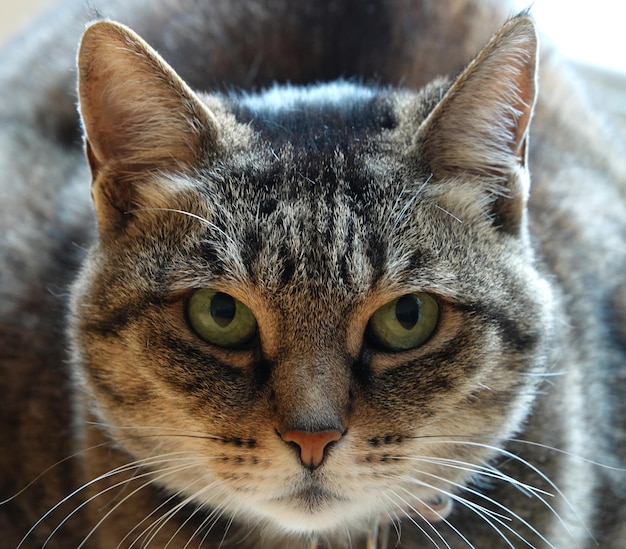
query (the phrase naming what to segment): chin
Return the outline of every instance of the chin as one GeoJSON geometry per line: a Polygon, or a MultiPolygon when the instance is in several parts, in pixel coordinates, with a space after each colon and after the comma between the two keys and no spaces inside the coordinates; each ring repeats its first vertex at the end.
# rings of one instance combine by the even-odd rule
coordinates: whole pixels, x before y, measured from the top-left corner
{"type": "Polygon", "coordinates": [[[380,513],[366,502],[358,502],[334,499],[304,498],[293,497],[266,502],[258,507],[255,511],[277,529],[290,534],[301,535],[332,534],[336,532],[344,533],[348,530],[361,529],[380,513]]]}

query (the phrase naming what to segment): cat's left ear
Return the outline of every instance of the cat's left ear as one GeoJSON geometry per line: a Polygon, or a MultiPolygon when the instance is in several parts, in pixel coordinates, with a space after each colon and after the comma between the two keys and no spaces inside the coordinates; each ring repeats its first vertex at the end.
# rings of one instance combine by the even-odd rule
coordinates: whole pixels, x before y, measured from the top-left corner
{"type": "Polygon", "coordinates": [[[174,167],[193,162],[198,153],[201,140],[217,140],[217,125],[211,112],[177,74],[146,42],[130,29],[121,24],[110,21],[99,21],[89,26],[84,33],[78,55],[79,83],[79,104],[86,135],[88,156],[94,176],[103,165],[113,163],[134,170],[174,167]]]}
{"type": "Polygon", "coordinates": [[[100,21],[90,25],[84,33],[78,55],[80,111],[85,131],[86,151],[93,177],[92,190],[101,232],[122,227],[132,218],[131,212],[144,202],[139,197],[143,181],[152,175],[166,172],[185,173],[199,161],[219,152],[221,145],[219,126],[212,112],[161,57],[151,47],[129,28],[111,21],[100,21]]]}
{"type": "Polygon", "coordinates": [[[522,224],[529,190],[529,179],[526,163],[528,132],[536,96],[538,38],[533,21],[529,16],[518,16],[504,25],[456,80],[418,130],[418,145],[434,176],[459,179],[458,192],[471,191],[489,192],[492,196],[488,201],[491,215],[496,226],[511,233],[517,233],[522,224]],[[474,181],[474,189],[462,189],[464,178],[474,181]],[[483,183],[477,185],[476,178],[483,183]]]}

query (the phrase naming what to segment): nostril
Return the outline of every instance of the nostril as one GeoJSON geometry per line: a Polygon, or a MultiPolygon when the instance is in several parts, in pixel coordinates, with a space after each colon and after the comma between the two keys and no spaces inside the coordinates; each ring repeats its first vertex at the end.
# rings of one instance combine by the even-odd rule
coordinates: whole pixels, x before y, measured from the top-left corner
{"type": "Polygon", "coordinates": [[[324,459],[325,455],[325,451],[328,445],[341,439],[344,432],[337,430],[329,430],[312,432],[300,430],[289,430],[280,434],[281,438],[286,442],[293,443],[299,448],[301,461],[304,466],[312,470],[320,466],[324,459]]]}

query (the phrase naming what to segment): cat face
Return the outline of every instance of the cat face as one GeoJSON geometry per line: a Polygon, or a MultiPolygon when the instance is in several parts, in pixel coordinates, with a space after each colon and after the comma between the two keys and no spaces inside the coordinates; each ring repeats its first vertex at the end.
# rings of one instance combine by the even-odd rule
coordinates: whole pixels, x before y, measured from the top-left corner
{"type": "Polygon", "coordinates": [[[422,515],[434,521],[445,516],[442,498],[450,498],[483,466],[500,442],[516,431],[533,401],[534,374],[544,369],[544,342],[549,334],[551,295],[534,266],[524,223],[528,178],[525,165],[526,134],[534,98],[534,32],[527,18],[509,22],[455,82],[440,81],[417,93],[338,83],[305,88],[278,87],[257,96],[199,97],[134,33],[115,23],[97,23],[87,30],[79,57],[81,106],[100,234],[72,295],[75,370],[107,435],[171,493],[235,517],[262,520],[281,530],[310,533],[357,528],[382,516],[422,515]]]}

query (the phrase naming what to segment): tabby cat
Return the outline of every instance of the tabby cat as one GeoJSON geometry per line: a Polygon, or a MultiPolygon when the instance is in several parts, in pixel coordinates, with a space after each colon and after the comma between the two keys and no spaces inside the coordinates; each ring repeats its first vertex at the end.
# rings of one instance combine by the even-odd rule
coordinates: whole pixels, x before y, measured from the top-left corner
{"type": "Polygon", "coordinates": [[[280,0],[140,1],[104,3],[84,32],[78,54],[78,100],[82,126],[73,110],[72,47],[85,23],[80,3],[70,2],[2,55],[0,67],[1,284],[0,347],[2,392],[0,546],[14,548],[265,547],[274,548],[623,548],[626,544],[626,175],[624,148],[564,63],[547,47],[539,62],[536,26],[526,12],[508,20],[501,3],[469,0],[337,0],[321,3],[280,0]]]}

